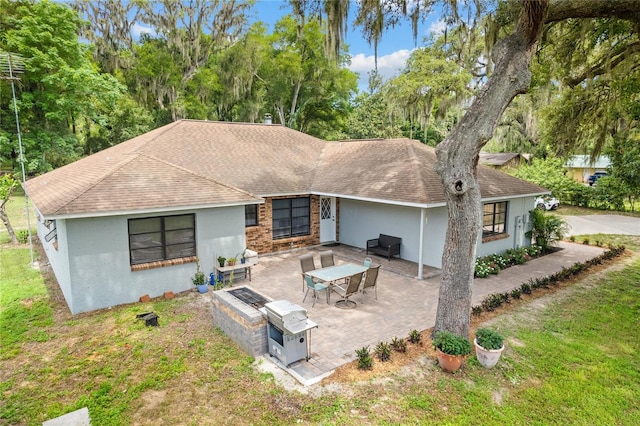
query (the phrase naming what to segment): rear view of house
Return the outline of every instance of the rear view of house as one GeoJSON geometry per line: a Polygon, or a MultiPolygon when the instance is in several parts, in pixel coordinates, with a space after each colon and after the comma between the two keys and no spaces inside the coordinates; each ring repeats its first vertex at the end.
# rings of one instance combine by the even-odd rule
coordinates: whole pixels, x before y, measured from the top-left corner
{"type": "MultiPolygon", "coordinates": [[[[180,120],[28,181],[25,186],[37,212],[38,234],[72,313],[76,313],[137,301],[141,295],[159,296],[168,291],[178,292],[189,290],[197,261],[208,276],[217,256],[232,257],[248,248],[262,254],[335,242],[364,248],[367,240],[385,234],[402,238],[401,258],[440,268],[447,220],[444,196],[435,168],[435,150],[410,139],[327,142],[279,125],[180,120]]],[[[549,191],[483,166],[477,166],[484,205],[483,231],[478,236],[478,256],[530,244],[524,235],[534,197],[549,191]]]]}

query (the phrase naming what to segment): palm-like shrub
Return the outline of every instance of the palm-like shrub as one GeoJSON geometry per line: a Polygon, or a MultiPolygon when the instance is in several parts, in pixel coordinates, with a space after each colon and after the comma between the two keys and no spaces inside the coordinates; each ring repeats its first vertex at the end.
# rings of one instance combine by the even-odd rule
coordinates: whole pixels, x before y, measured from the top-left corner
{"type": "Polygon", "coordinates": [[[530,215],[532,222],[532,229],[526,233],[527,237],[535,241],[535,244],[541,247],[543,252],[548,251],[551,246],[556,242],[562,240],[568,231],[568,224],[561,218],[554,215],[548,214],[541,210],[534,209],[530,211],[530,215]]]}

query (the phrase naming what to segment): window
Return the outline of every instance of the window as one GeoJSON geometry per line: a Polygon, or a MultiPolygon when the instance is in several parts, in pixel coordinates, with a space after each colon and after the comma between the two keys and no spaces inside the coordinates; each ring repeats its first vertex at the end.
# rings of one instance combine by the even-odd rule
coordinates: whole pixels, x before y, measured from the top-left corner
{"type": "Polygon", "coordinates": [[[258,206],[257,204],[254,204],[250,205],[246,205],[245,208],[245,226],[257,226],[258,224],[258,206]]]}
{"type": "Polygon", "coordinates": [[[274,199],[272,205],[272,216],[273,238],[279,239],[310,234],[310,197],[302,197],[304,198],[280,199],[274,199]]]}
{"type": "Polygon", "coordinates": [[[483,236],[488,236],[505,233],[506,231],[506,227],[507,201],[504,202],[484,204],[483,221],[483,236]]]}
{"type": "Polygon", "coordinates": [[[129,234],[130,258],[131,265],[187,257],[196,255],[195,228],[195,214],[136,219],[128,220],[129,234]]]}

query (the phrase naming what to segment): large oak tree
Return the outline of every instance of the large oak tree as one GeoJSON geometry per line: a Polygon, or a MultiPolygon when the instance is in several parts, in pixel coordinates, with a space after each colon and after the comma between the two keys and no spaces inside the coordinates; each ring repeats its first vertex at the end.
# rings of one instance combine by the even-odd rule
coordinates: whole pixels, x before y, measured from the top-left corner
{"type": "MultiPolygon", "coordinates": [[[[448,226],[443,255],[443,271],[439,297],[435,331],[448,330],[465,337],[469,334],[472,287],[477,236],[481,226],[481,196],[476,172],[479,152],[492,136],[499,120],[506,108],[516,96],[527,91],[531,83],[530,65],[536,51],[542,30],[546,24],[569,19],[613,18],[638,22],[640,15],[640,0],[619,0],[615,1],[585,0],[515,0],[519,8],[519,16],[512,32],[497,41],[492,50],[493,73],[487,78],[486,83],[474,98],[473,102],[459,123],[437,148],[437,169],[445,191],[448,210],[448,226]]],[[[385,29],[396,20],[398,13],[407,13],[415,24],[422,15],[431,11],[435,1],[425,0],[410,2],[406,0],[373,1],[360,2],[359,16],[367,16],[365,28],[367,39],[377,43],[385,29]]],[[[303,3],[311,9],[320,10],[331,16],[344,9],[337,6],[335,1],[293,1],[297,4],[303,3]]],[[[450,18],[457,18],[458,1],[448,0],[443,2],[450,18]]],[[[329,34],[339,37],[343,32],[343,20],[333,19],[340,24],[329,29],[329,34]]],[[[478,11],[487,3],[477,0],[472,4],[478,11]]]]}

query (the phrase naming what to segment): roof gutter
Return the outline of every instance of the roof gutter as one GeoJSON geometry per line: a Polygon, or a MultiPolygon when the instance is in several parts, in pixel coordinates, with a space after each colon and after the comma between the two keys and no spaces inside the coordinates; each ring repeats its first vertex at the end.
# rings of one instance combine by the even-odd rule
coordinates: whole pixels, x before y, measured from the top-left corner
{"type": "Polygon", "coordinates": [[[80,213],[58,214],[45,214],[41,212],[43,218],[52,220],[55,219],[76,219],[117,216],[128,216],[146,214],[162,214],[170,212],[183,212],[195,210],[241,206],[257,204],[264,204],[264,200],[258,200],[254,201],[239,202],[186,206],[182,206],[155,208],[131,210],[112,211],[102,212],[88,212],[80,213]]]}

